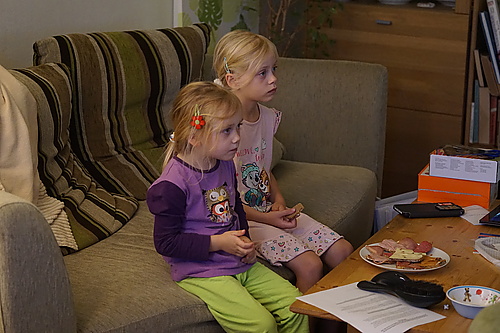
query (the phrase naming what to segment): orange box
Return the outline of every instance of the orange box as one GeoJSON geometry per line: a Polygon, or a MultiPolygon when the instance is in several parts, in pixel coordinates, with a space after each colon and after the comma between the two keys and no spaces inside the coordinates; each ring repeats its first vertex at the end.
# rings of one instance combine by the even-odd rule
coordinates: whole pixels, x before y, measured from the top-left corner
{"type": "Polygon", "coordinates": [[[433,176],[429,176],[429,164],[418,174],[418,191],[417,200],[425,202],[452,202],[463,207],[474,205],[478,205],[488,209],[497,196],[498,187],[498,183],[490,183],[457,179],[433,176]]]}

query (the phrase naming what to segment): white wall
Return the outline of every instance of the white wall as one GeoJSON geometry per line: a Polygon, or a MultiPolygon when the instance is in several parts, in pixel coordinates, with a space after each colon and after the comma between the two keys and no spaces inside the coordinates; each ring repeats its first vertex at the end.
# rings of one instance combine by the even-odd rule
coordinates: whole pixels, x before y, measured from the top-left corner
{"type": "Polygon", "coordinates": [[[120,30],[148,29],[172,27],[173,21],[173,0],[0,0],[0,64],[8,69],[13,68],[26,67],[32,65],[32,46],[35,41],[49,36],[75,32],[113,31],[120,30]]]}

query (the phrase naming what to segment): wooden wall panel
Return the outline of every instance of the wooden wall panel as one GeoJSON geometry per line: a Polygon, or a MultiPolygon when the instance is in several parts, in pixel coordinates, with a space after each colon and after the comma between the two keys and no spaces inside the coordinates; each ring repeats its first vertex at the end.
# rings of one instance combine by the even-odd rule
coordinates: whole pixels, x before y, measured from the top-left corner
{"type": "Polygon", "coordinates": [[[376,1],[361,1],[343,3],[343,8],[334,15],[332,27],[320,27],[321,31],[335,42],[327,51],[324,58],[360,61],[383,64],[388,70],[388,111],[384,173],[382,195],[386,197],[417,189],[417,175],[428,161],[430,151],[444,144],[463,144],[466,106],[469,84],[470,39],[471,0],[457,0],[457,10],[437,4],[434,9],[417,8],[415,3],[399,6],[383,5],[376,1]]]}
{"type": "Polygon", "coordinates": [[[385,154],[382,192],[383,198],[417,189],[417,175],[429,161],[429,154],[433,149],[446,144],[459,144],[461,140],[462,117],[426,112],[389,107],[387,117],[386,147],[385,154]]]}

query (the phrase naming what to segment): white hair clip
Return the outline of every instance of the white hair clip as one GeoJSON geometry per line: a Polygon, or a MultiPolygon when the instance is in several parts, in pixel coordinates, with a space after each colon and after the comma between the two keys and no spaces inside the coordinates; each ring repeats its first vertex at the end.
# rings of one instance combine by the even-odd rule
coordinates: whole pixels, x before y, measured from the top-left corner
{"type": "Polygon", "coordinates": [[[213,82],[218,85],[222,87],[223,87],[223,85],[222,81],[218,78],[215,78],[213,82]]]}
{"type": "Polygon", "coordinates": [[[172,132],[169,136],[169,140],[170,142],[175,143],[174,134],[176,132],[172,132]]]}

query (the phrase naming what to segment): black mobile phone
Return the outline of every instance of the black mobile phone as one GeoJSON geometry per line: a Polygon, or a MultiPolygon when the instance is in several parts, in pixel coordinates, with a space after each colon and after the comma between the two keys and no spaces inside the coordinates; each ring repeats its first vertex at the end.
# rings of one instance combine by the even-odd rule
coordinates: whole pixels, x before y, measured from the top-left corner
{"type": "Polygon", "coordinates": [[[393,206],[394,210],[403,216],[407,218],[421,218],[444,217],[450,217],[459,216],[463,215],[465,211],[462,207],[451,202],[442,202],[438,203],[424,203],[402,204],[397,204],[393,206]]]}

